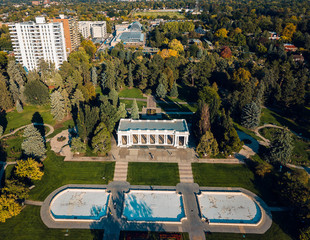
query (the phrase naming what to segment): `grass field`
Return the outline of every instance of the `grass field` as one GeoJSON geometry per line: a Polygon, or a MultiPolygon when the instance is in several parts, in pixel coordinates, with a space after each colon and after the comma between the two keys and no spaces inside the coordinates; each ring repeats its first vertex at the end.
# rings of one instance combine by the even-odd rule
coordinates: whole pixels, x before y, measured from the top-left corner
{"type": "Polygon", "coordinates": [[[165,16],[167,16],[171,18],[183,19],[186,17],[178,12],[167,12],[151,11],[153,12],[148,11],[146,12],[136,12],[132,15],[135,17],[139,17],[142,16],[142,17],[159,18],[165,16]]]}
{"type": "Polygon", "coordinates": [[[59,187],[68,184],[107,184],[108,182],[113,180],[114,168],[115,163],[109,162],[64,162],[62,157],[56,156],[54,152],[48,150],[47,157],[44,161],[44,175],[41,181],[35,181],[34,184],[36,187],[31,190],[30,193],[29,199],[34,200],[38,200],[42,201],[53,191],[59,187]],[[102,179],[103,176],[106,179],[102,179]]]}
{"type": "Polygon", "coordinates": [[[130,162],[128,166],[128,174],[127,181],[132,185],[157,185],[174,186],[179,183],[179,179],[178,164],[174,163],[146,163],[130,162]]]}
{"type": "Polygon", "coordinates": [[[8,220],[4,223],[0,223],[0,230],[1,234],[0,239],[3,240],[43,240],[41,239],[48,240],[62,239],[83,240],[102,239],[102,231],[98,230],[91,230],[69,229],[51,229],[47,228],[41,220],[40,215],[40,207],[34,206],[26,206],[19,215],[8,220]]]}
{"type": "Polygon", "coordinates": [[[126,87],[119,92],[119,97],[134,98],[141,98],[146,99],[146,97],[144,97],[142,91],[140,89],[136,88],[130,88],[126,87]]]}
{"type": "Polygon", "coordinates": [[[234,127],[235,129],[243,132],[257,140],[262,140],[261,138],[257,136],[254,132],[248,129],[243,127],[237,123],[235,122],[233,122],[234,127]]]}
{"type": "Polygon", "coordinates": [[[44,123],[54,125],[55,121],[50,111],[50,106],[48,105],[44,105],[46,106],[24,106],[24,108],[23,112],[19,113],[15,110],[11,112],[8,112],[6,116],[7,122],[7,126],[4,134],[9,133],[9,130],[14,128],[15,129],[17,128],[31,123],[34,113],[38,112],[41,116],[43,119],[44,123]]]}
{"type": "MultiPolygon", "coordinates": [[[[125,103],[126,107],[126,109],[129,108],[133,107],[132,106],[133,101],[131,100],[125,100],[121,99],[120,101],[121,103],[125,103]]],[[[139,111],[141,111],[144,105],[145,107],[147,106],[147,102],[141,101],[137,101],[137,106],[138,104],[139,111]]]]}

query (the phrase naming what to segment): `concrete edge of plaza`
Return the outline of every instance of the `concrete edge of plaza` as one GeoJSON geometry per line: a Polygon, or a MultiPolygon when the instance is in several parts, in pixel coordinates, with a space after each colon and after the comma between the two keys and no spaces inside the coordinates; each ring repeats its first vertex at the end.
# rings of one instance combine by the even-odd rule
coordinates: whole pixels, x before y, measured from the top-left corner
{"type": "MultiPolygon", "coordinates": [[[[177,232],[190,232],[191,227],[188,227],[194,222],[202,232],[206,233],[211,232],[247,233],[258,234],[263,234],[272,226],[272,216],[269,208],[263,200],[255,194],[243,188],[219,187],[199,187],[199,185],[195,183],[180,183],[175,186],[153,186],[131,185],[127,182],[115,181],[106,185],[84,184],[70,184],[62,186],[54,191],[45,199],[41,208],[40,215],[43,222],[48,228],[61,228],[84,229],[104,229],[105,231],[117,221],[119,225],[118,230],[121,231],[154,231],[177,232]],[[120,213],[113,216],[113,219],[106,217],[101,218],[99,221],[81,221],[77,220],[67,221],[56,221],[52,218],[50,210],[50,204],[54,196],[68,188],[102,189],[105,189],[112,194],[112,197],[121,192],[121,198],[123,198],[124,194],[130,190],[171,190],[182,194],[183,198],[184,210],[186,215],[185,219],[180,222],[166,223],[168,222],[144,223],[130,223],[125,221],[121,216],[121,207],[120,213]],[[230,224],[216,225],[208,224],[202,220],[202,217],[198,203],[197,195],[204,190],[212,191],[213,190],[242,192],[254,200],[261,210],[262,214],[261,220],[257,226],[253,225],[245,226],[247,225],[230,224]],[[193,208],[195,214],[190,216],[192,211],[193,208]],[[109,222],[113,220],[113,224],[109,222]]],[[[121,200],[119,205],[123,206],[123,200],[121,200]]],[[[109,201],[109,205],[114,204],[109,201]]]]}

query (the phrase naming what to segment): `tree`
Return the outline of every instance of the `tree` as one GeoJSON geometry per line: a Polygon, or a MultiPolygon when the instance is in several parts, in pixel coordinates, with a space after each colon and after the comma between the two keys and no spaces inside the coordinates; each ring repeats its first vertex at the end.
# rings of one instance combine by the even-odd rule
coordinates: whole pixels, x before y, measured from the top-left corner
{"type": "Polygon", "coordinates": [[[139,119],[139,111],[138,106],[136,100],[137,99],[134,99],[132,104],[131,111],[131,118],[134,119],[139,119]]]}
{"type": "Polygon", "coordinates": [[[163,84],[161,83],[160,83],[157,88],[156,91],[157,96],[160,98],[165,98],[167,93],[167,91],[163,84]]]}
{"type": "Polygon", "coordinates": [[[0,125],[0,137],[1,137],[4,131],[3,128],[4,127],[0,125]]]}
{"type": "Polygon", "coordinates": [[[138,81],[138,87],[142,90],[144,90],[147,86],[148,73],[148,69],[146,67],[143,63],[139,63],[141,64],[138,64],[138,68],[136,72],[136,76],[138,81]]]}
{"type": "Polygon", "coordinates": [[[198,154],[199,154],[203,156],[215,156],[219,153],[218,144],[213,135],[211,131],[206,131],[205,133],[200,140],[196,150],[198,154]]]}
{"type": "Polygon", "coordinates": [[[79,106],[80,104],[80,102],[84,102],[85,100],[85,99],[82,92],[80,91],[82,90],[76,89],[74,93],[71,97],[70,99],[71,103],[71,105],[75,106],[79,106]]]}
{"type": "Polygon", "coordinates": [[[41,81],[35,80],[36,81],[28,82],[26,83],[24,92],[27,102],[31,104],[38,105],[43,105],[49,102],[49,94],[48,87],[43,83],[41,81]]]}
{"type": "Polygon", "coordinates": [[[13,108],[13,101],[10,93],[6,85],[6,81],[5,77],[1,74],[0,75],[0,93],[1,91],[0,98],[0,109],[9,110],[7,109],[13,108]]]}
{"type": "Polygon", "coordinates": [[[128,87],[131,88],[133,87],[133,80],[132,69],[132,65],[133,64],[129,63],[128,70],[128,87]]]}
{"type": "Polygon", "coordinates": [[[232,55],[231,49],[227,46],[224,46],[221,50],[221,51],[220,55],[224,58],[226,59],[231,57],[232,55]]]}
{"type": "Polygon", "coordinates": [[[109,93],[109,98],[112,102],[113,106],[117,107],[116,106],[118,105],[119,99],[117,91],[114,89],[112,89],[109,93]]]}
{"type": "Polygon", "coordinates": [[[94,86],[97,86],[97,78],[96,67],[92,67],[91,74],[91,80],[94,86]]]}
{"type": "Polygon", "coordinates": [[[2,189],[2,193],[15,199],[24,199],[28,198],[29,188],[22,182],[15,179],[8,179],[5,181],[5,185],[2,189]]]}
{"type": "Polygon", "coordinates": [[[0,222],[5,222],[7,218],[8,219],[14,216],[16,216],[20,213],[22,209],[21,205],[18,204],[15,199],[5,195],[1,195],[0,198],[0,222]]]}
{"type": "Polygon", "coordinates": [[[284,29],[283,30],[282,34],[282,38],[287,41],[291,41],[294,34],[296,30],[296,25],[295,25],[292,23],[287,23],[284,29]]]}
{"type": "Polygon", "coordinates": [[[51,103],[51,112],[55,120],[61,121],[64,118],[65,114],[65,104],[64,99],[60,92],[56,90],[56,91],[53,92],[50,97],[51,103]]]}
{"type": "Polygon", "coordinates": [[[196,134],[199,138],[203,136],[206,132],[210,130],[211,126],[210,119],[210,113],[208,104],[202,101],[199,102],[199,107],[197,113],[197,119],[198,117],[197,126],[197,132],[196,134]]]}
{"type": "Polygon", "coordinates": [[[228,31],[224,28],[222,28],[220,29],[215,32],[215,36],[219,38],[227,38],[228,31]]]}
{"type": "Polygon", "coordinates": [[[118,114],[120,119],[123,118],[125,118],[127,116],[127,112],[125,103],[120,103],[120,105],[118,109],[118,114]]]}
{"type": "Polygon", "coordinates": [[[289,162],[290,162],[291,155],[293,150],[293,145],[292,141],[293,141],[291,134],[287,129],[282,129],[278,131],[277,131],[275,135],[270,144],[269,153],[269,161],[272,162],[280,162],[281,164],[285,164],[289,162]]]}
{"type": "Polygon", "coordinates": [[[44,174],[40,169],[40,164],[32,158],[28,158],[27,160],[23,160],[17,161],[16,169],[15,170],[15,174],[19,177],[25,177],[30,179],[31,180],[41,180],[41,179],[44,174]]]}
{"type": "Polygon", "coordinates": [[[178,52],[176,50],[170,49],[164,49],[160,51],[157,54],[161,56],[164,60],[165,59],[175,56],[173,57],[178,57],[178,52]]]}
{"type": "Polygon", "coordinates": [[[97,49],[93,42],[90,40],[83,40],[81,44],[81,45],[85,50],[88,55],[92,58],[93,58],[94,54],[95,54],[97,49]]]}
{"type": "Polygon", "coordinates": [[[178,93],[178,88],[176,83],[175,81],[170,92],[170,96],[174,98],[177,98],[179,94],[178,93]]]}
{"type": "Polygon", "coordinates": [[[85,153],[86,151],[86,143],[85,143],[79,138],[72,138],[71,143],[71,152],[76,153],[85,153]]]}
{"type": "Polygon", "coordinates": [[[261,110],[259,105],[253,101],[252,102],[244,106],[242,111],[241,120],[241,125],[249,129],[253,129],[259,125],[261,110]]]}
{"type": "Polygon", "coordinates": [[[24,112],[23,111],[23,107],[19,99],[16,103],[16,109],[18,113],[24,112]]]}
{"type": "Polygon", "coordinates": [[[264,161],[262,162],[260,162],[255,168],[255,172],[258,176],[263,177],[268,173],[270,173],[271,172],[273,168],[272,165],[271,165],[268,163],[264,161]]]}
{"type": "Polygon", "coordinates": [[[8,63],[8,65],[7,72],[9,76],[9,80],[10,84],[9,83],[10,90],[12,94],[14,102],[16,102],[18,99],[22,101],[23,103],[25,100],[23,94],[24,91],[25,79],[24,79],[21,71],[19,65],[16,64],[15,60],[10,60],[8,63]]]}
{"type": "Polygon", "coordinates": [[[77,125],[79,136],[84,142],[87,142],[88,138],[89,138],[93,131],[95,126],[97,123],[99,119],[99,111],[98,107],[91,107],[90,105],[86,104],[81,106],[78,110],[77,125]]]}
{"type": "Polygon", "coordinates": [[[212,87],[206,86],[199,92],[199,99],[203,101],[207,104],[208,104],[210,113],[210,119],[212,123],[215,119],[217,115],[221,104],[221,100],[217,92],[216,88],[212,87]]]}
{"type": "Polygon", "coordinates": [[[32,123],[31,125],[29,125],[25,128],[23,136],[25,138],[22,143],[21,147],[23,151],[27,156],[37,158],[35,157],[42,158],[45,154],[46,150],[43,138],[37,128],[36,129],[32,123]]]}
{"type": "Polygon", "coordinates": [[[104,155],[107,155],[108,153],[111,149],[111,137],[109,132],[106,127],[104,123],[101,122],[96,129],[94,133],[94,136],[92,140],[92,147],[94,152],[97,153],[104,155]]]}
{"type": "Polygon", "coordinates": [[[251,77],[251,73],[247,70],[243,68],[239,68],[238,70],[234,71],[232,79],[235,84],[239,84],[243,82],[249,82],[251,77]]]}
{"type": "Polygon", "coordinates": [[[184,48],[182,44],[179,40],[175,39],[174,39],[168,44],[170,45],[168,45],[170,49],[177,51],[179,53],[184,51],[184,48]]]}
{"type": "Polygon", "coordinates": [[[194,63],[190,62],[187,66],[184,71],[183,78],[187,83],[191,84],[191,86],[195,86],[195,82],[198,78],[196,65],[194,63]]]}

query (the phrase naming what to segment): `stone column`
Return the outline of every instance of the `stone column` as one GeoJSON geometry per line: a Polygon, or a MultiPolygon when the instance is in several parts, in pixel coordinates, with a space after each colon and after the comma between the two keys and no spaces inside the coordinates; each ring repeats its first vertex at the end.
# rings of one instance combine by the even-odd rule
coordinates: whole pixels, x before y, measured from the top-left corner
{"type": "Polygon", "coordinates": [[[155,144],[158,145],[159,143],[159,135],[157,133],[155,136],[155,144]]]}
{"type": "Polygon", "coordinates": [[[164,135],[164,145],[167,145],[168,144],[167,139],[168,141],[168,135],[164,135]]]}
{"type": "Polygon", "coordinates": [[[138,143],[140,146],[142,142],[141,139],[141,134],[138,134],[138,143]]]}
{"type": "Polygon", "coordinates": [[[174,138],[174,146],[177,147],[178,147],[179,143],[178,144],[179,136],[175,135],[174,138]]]}
{"type": "Polygon", "coordinates": [[[148,134],[146,135],[147,139],[147,145],[150,145],[150,134],[148,134]]]}
{"type": "Polygon", "coordinates": [[[122,135],[120,134],[118,134],[118,146],[122,146],[122,135]]]}

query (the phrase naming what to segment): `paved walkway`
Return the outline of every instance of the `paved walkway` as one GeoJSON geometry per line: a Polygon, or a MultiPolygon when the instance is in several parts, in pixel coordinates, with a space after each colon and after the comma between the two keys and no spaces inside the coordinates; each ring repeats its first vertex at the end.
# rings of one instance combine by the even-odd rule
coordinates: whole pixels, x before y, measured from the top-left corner
{"type": "Polygon", "coordinates": [[[180,180],[181,183],[194,183],[192,171],[191,163],[178,163],[179,172],[180,180]]]}
{"type": "Polygon", "coordinates": [[[274,128],[283,129],[283,127],[271,124],[265,124],[265,125],[257,127],[258,128],[254,129],[255,134],[263,140],[264,141],[260,141],[260,144],[265,146],[269,146],[270,144],[270,140],[263,137],[259,132],[259,130],[263,129],[264,128],[274,128]]]}
{"type": "Polygon", "coordinates": [[[73,184],[64,186],[53,191],[45,200],[42,205],[40,213],[43,223],[50,228],[64,228],[87,229],[104,229],[104,240],[119,240],[120,231],[146,231],[169,232],[188,232],[191,240],[205,240],[205,232],[222,232],[245,233],[252,233],[261,234],[266,232],[271,226],[272,222],[270,210],[266,204],[257,196],[248,190],[240,188],[210,188],[200,187],[196,184],[192,183],[179,183],[176,187],[162,186],[130,186],[128,182],[115,181],[107,185],[81,185],[73,184]],[[217,225],[207,224],[202,217],[196,196],[200,190],[225,190],[241,192],[247,195],[256,202],[262,211],[262,219],[258,226],[245,226],[241,227],[238,225],[217,225]],[[122,217],[122,213],[124,202],[124,192],[128,192],[130,189],[149,190],[173,190],[182,195],[184,210],[186,217],[179,222],[129,222],[122,217]],[[55,194],[69,187],[74,188],[87,188],[106,189],[111,193],[110,200],[108,204],[111,213],[104,217],[99,222],[83,221],[54,221],[50,212],[50,203],[55,194]],[[117,208],[113,208],[115,202],[117,208]]]}
{"type": "Polygon", "coordinates": [[[34,125],[38,125],[40,126],[44,125],[44,126],[49,128],[49,131],[46,135],[45,133],[45,137],[46,137],[53,133],[54,131],[54,130],[53,126],[49,125],[50,124],[34,123],[30,123],[32,124],[25,125],[16,129],[10,133],[4,135],[0,137],[0,139],[13,135],[20,130],[21,130],[27,127],[28,126],[33,124],[34,125]]]}
{"type": "Polygon", "coordinates": [[[1,167],[0,172],[0,188],[2,188],[2,181],[1,181],[5,172],[6,167],[9,165],[15,165],[16,163],[16,161],[12,162],[0,162],[1,167]]]}
{"type": "Polygon", "coordinates": [[[114,181],[127,181],[128,162],[121,162],[117,161],[115,165],[114,174],[114,181]]]}
{"type": "Polygon", "coordinates": [[[43,202],[41,201],[25,200],[24,204],[26,205],[41,206],[43,205],[43,202]]]}

